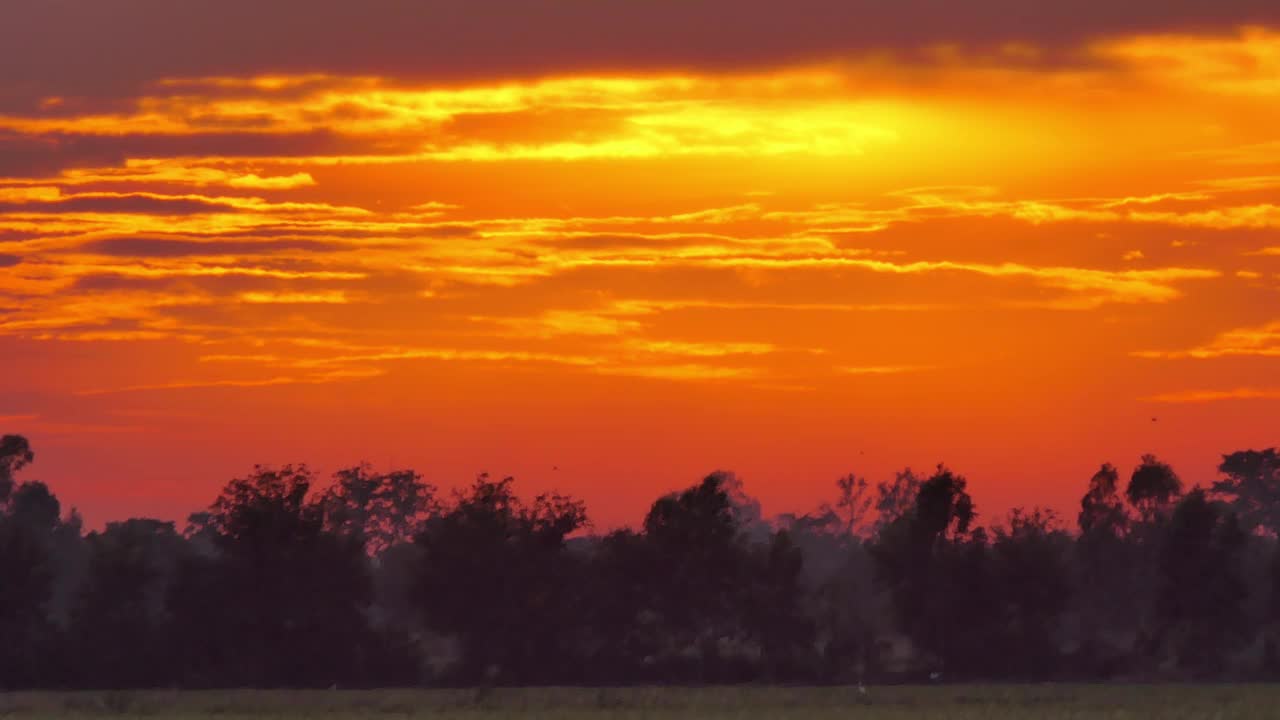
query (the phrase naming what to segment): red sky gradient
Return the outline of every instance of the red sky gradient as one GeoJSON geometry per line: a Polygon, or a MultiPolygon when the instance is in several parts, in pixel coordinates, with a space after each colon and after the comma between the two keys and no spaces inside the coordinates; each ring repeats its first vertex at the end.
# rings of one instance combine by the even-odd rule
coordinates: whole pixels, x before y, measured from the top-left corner
{"type": "Polygon", "coordinates": [[[831,496],[837,476],[853,471],[875,481],[944,461],[968,477],[985,522],[1020,504],[1050,505],[1070,517],[1091,473],[1106,460],[1128,469],[1147,451],[1173,463],[1189,483],[1210,481],[1221,452],[1275,444],[1280,372],[1280,10],[1271,2],[1076,3],[1056,9],[982,0],[958,8],[927,2],[613,2],[123,3],[113,8],[84,0],[6,5],[0,40],[0,431],[27,434],[38,456],[26,477],[45,480],[93,526],[128,514],[182,518],[255,463],[307,462],[326,473],[356,462],[413,467],[444,488],[483,472],[515,475],[526,492],[554,487],[586,498],[600,529],[637,521],[653,498],[715,469],[734,469],[769,512],[804,512],[831,496]]]}

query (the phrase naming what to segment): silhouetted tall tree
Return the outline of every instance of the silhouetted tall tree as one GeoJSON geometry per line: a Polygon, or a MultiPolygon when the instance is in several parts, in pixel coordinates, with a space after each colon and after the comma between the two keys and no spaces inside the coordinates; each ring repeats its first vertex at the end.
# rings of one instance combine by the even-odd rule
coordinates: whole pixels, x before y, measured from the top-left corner
{"type": "Polygon", "coordinates": [[[109,523],[104,531],[91,533],[86,539],[88,550],[88,571],[72,613],[71,636],[75,638],[76,656],[84,685],[113,687],[150,687],[168,684],[178,680],[171,655],[184,649],[169,647],[167,632],[169,621],[166,596],[178,562],[184,551],[183,540],[171,522],[147,519],[132,519],[123,522],[109,523]]]}
{"type": "Polygon", "coordinates": [[[581,618],[586,632],[581,648],[585,676],[591,682],[613,684],[640,681],[654,682],[664,679],[663,668],[657,662],[663,652],[665,638],[655,609],[658,601],[657,579],[662,571],[658,556],[641,535],[627,528],[611,532],[596,541],[583,572],[581,618]]]}
{"type": "Polygon", "coordinates": [[[748,551],[721,474],[711,474],[697,485],[661,498],[654,503],[644,521],[644,539],[654,556],[654,562],[659,574],[651,579],[654,605],[668,654],[693,658],[695,674],[717,673],[722,654],[721,639],[741,641],[742,604],[735,602],[748,575],[748,551]]]}
{"type": "Polygon", "coordinates": [[[588,523],[583,503],[559,494],[542,495],[527,505],[514,494],[512,477],[496,481],[482,474],[467,492],[458,494],[444,511],[428,519],[416,542],[421,551],[417,595],[425,626],[442,635],[457,637],[461,658],[452,673],[456,680],[499,679],[506,682],[543,682],[563,672],[572,655],[568,642],[576,611],[573,600],[573,582],[578,566],[566,551],[566,538],[588,523]]]}
{"type": "Polygon", "coordinates": [[[20,435],[5,435],[0,438],[0,507],[7,503],[15,483],[14,479],[17,472],[34,460],[34,455],[26,438],[20,435]]]}
{"type": "Polygon", "coordinates": [[[1011,512],[1005,525],[995,528],[991,551],[996,599],[1001,608],[1004,643],[1000,658],[1005,663],[1000,674],[1005,677],[1028,679],[1050,679],[1059,671],[1064,616],[1071,603],[1074,585],[1069,562],[1070,538],[1056,526],[1056,518],[1052,512],[1038,508],[1028,512],[1018,509],[1011,512]]]}
{"type": "Polygon", "coordinates": [[[877,516],[873,531],[873,535],[878,533],[902,516],[914,511],[917,497],[923,480],[908,467],[896,473],[892,482],[881,482],[877,484],[875,506],[877,516]]]}
{"type": "Polygon", "coordinates": [[[436,488],[423,482],[420,475],[409,469],[377,474],[367,464],[339,470],[334,477],[335,483],[321,496],[320,503],[325,515],[325,524],[329,531],[347,535],[358,541],[373,555],[379,555],[396,543],[412,541],[433,509],[436,488]]]}
{"type": "Polygon", "coordinates": [[[851,473],[841,477],[837,481],[838,496],[834,504],[824,503],[819,509],[819,515],[827,517],[839,525],[840,531],[848,535],[866,536],[870,531],[869,523],[871,511],[876,501],[870,494],[870,486],[866,478],[851,473]]]}
{"type": "Polygon", "coordinates": [[[961,673],[979,674],[990,661],[982,638],[999,612],[990,592],[986,533],[972,527],[976,512],[965,480],[940,464],[934,475],[920,485],[912,512],[899,517],[881,532],[872,548],[882,579],[891,590],[900,627],[918,648],[931,655],[936,665],[961,673]]]}
{"type": "Polygon", "coordinates": [[[1144,522],[1151,522],[1168,511],[1182,493],[1182,481],[1169,465],[1160,461],[1153,455],[1143,455],[1141,463],[1133,472],[1126,490],[1126,496],[1130,503],[1139,513],[1144,522]]]}
{"type": "Polygon", "coordinates": [[[1088,491],[1082,498],[1078,521],[1080,532],[1076,545],[1079,568],[1075,596],[1080,627],[1078,632],[1075,671],[1088,677],[1105,677],[1116,671],[1116,666],[1127,653],[1142,610],[1138,601],[1148,593],[1140,585],[1146,581],[1145,574],[1136,572],[1141,556],[1136,552],[1128,535],[1130,519],[1118,490],[1119,474],[1111,463],[1105,463],[1090,479],[1088,491]]]}
{"type": "Polygon", "coordinates": [[[43,483],[29,481],[18,484],[13,476],[34,458],[25,437],[6,435],[0,441],[0,492],[5,493],[0,508],[0,687],[19,687],[44,683],[53,667],[59,638],[56,627],[50,621],[50,605],[54,595],[57,567],[54,555],[56,538],[59,527],[60,503],[43,483]]]}
{"type": "Polygon", "coordinates": [[[29,526],[7,514],[0,517],[0,687],[19,688],[34,684],[40,684],[47,668],[42,666],[42,661],[47,660],[51,651],[46,642],[52,637],[53,629],[48,620],[47,607],[52,595],[54,572],[48,540],[29,526]]]}
{"type": "Polygon", "coordinates": [[[237,660],[229,666],[191,668],[195,676],[242,684],[323,685],[358,682],[368,655],[369,634],[365,613],[371,601],[372,591],[363,547],[355,540],[325,532],[321,507],[307,500],[313,477],[304,466],[286,466],[278,470],[259,467],[249,476],[231,481],[211,507],[208,520],[216,554],[189,556],[174,591],[176,621],[203,646],[205,659],[223,663],[230,657],[237,660]]]}
{"type": "Polygon", "coordinates": [[[1082,535],[1119,537],[1124,531],[1128,520],[1119,491],[1119,476],[1117,470],[1109,463],[1105,463],[1091,479],[1088,491],[1081,500],[1081,508],[1078,518],[1078,524],[1082,535]]]}
{"type": "Polygon", "coordinates": [[[1228,654],[1242,640],[1245,620],[1241,606],[1246,593],[1239,574],[1239,557],[1247,539],[1234,513],[1224,512],[1210,502],[1202,489],[1196,487],[1178,503],[1168,524],[1159,564],[1159,586],[1156,608],[1161,624],[1158,639],[1168,646],[1179,666],[1202,673],[1216,674],[1222,670],[1228,654]]]}
{"type": "Polygon", "coordinates": [[[745,619],[745,629],[760,647],[763,666],[761,679],[774,681],[812,676],[817,658],[814,646],[816,628],[813,620],[807,613],[806,601],[807,589],[804,583],[804,556],[793,540],[790,533],[784,530],[774,533],[767,544],[756,549],[753,568],[749,577],[752,592],[745,619]]]}
{"type": "Polygon", "coordinates": [[[1280,535],[1280,451],[1276,447],[1263,450],[1250,450],[1240,451],[1223,456],[1223,461],[1217,469],[1227,477],[1212,484],[1212,493],[1228,502],[1247,532],[1263,531],[1273,536],[1280,535]]]}

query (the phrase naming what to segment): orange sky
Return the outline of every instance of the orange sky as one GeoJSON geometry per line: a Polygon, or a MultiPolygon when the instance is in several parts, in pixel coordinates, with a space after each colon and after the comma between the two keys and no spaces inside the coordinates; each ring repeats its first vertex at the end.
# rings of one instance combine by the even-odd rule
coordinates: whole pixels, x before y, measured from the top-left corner
{"type": "MultiPolygon", "coordinates": [[[[155,60],[81,51],[93,17],[56,36],[35,8],[9,44],[46,32],[53,48],[0,51],[0,63],[25,63],[0,87],[0,431],[28,434],[38,454],[32,471],[96,524],[131,513],[181,518],[254,463],[308,462],[325,473],[359,461],[416,468],[446,488],[482,472],[517,475],[526,491],[556,487],[587,499],[598,527],[637,521],[653,497],[719,467],[736,471],[769,512],[804,511],[831,496],[836,476],[853,471],[879,481],[907,464],[923,470],[942,460],[967,476],[986,521],[1017,504],[1049,504],[1073,518],[1078,495],[1101,461],[1130,468],[1145,451],[1171,461],[1190,483],[1211,481],[1219,453],[1275,443],[1280,373],[1280,19],[1194,17],[1183,27],[1108,16],[1061,31],[988,32],[976,26],[870,41],[797,25],[753,55],[734,44],[750,12],[717,53],[677,32],[669,55],[641,43],[559,45],[538,55],[539,27],[518,50],[548,61],[534,65],[495,47],[413,64],[413,44],[379,54],[373,20],[328,55],[274,54],[266,30],[195,29],[200,42],[143,46],[155,60]]],[[[342,27],[324,12],[281,43],[325,42],[342,27]]],[[[459,10],[440,24],[486,22],[459,10]]]]}

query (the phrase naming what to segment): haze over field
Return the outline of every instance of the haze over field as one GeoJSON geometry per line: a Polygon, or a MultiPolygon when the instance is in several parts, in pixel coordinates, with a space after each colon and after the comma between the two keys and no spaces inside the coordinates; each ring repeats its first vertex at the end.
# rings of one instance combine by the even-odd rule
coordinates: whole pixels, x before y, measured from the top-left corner
{"type": "Polygon", "coordinates": [[[808,510],[849,470],[881,480],[906,463],[926,470],[942,459],[968,476],[984,517],[1024,503],[1075,511],[1082,486],[1104,460],[1128,467],[1149,451],[1174,464],[1190,483],[1211,481],[1222,451],[1273,445],[1280,373],[1280,8],[1274,2],[886,3],[870,0],[652,2],[90,2],[10,1],[0,13],[0,429],[25,434],[42,451],[37,473],[95,526],[132,514],[181,519],[256,462],[309,461],[327,472],[361,461],[414,468],[444,487],[486,471],[586,499],[599,528],[637,522],[650,499],[721,467],[736,470],[770,513],[808,510]]]}

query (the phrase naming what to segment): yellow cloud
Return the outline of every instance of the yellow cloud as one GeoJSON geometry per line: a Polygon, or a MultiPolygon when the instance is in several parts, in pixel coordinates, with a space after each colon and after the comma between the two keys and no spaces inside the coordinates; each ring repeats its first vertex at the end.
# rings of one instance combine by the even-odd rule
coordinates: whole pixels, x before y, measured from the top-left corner
{"type": "Polygon", "coordinates": [[[316,185],[314,178],[308,173],[300,172],[291,175],[283,176],[261,177],[255,174],[250,174],[231,177],[227,180],[227,184],[232,187],[241,188],[268,189],[289,189],[316,185]]]}
{"type": "Polygon", "coordinates": [[[343,304],[349,301],[346,293],[339,291],[330,291],[328,292],[286,292],[282,293],[260,292],[248,292],[242,293],[237,296],[241,302],[260,304],[343,304]]]}
{"type": "Polygon", "coordinates": [[[1151,359],[1170,359],[1183,358],[1206,359],[1235,356],[1280,357],[1280,320],[1258,327],[1232,329],[1218,335],[1208,344],[1185,350],[1167,351],[1152,350],[1134,352],[1133,356],[1151,359]]]}
{"type": "MultiPolygon", "coordinates": [[[[597,312],[589,311],[551,310],[531,318],[498,318],[492,319],[503,325],[510,327],[520,335],[536,337],[549,337],[565,335],[612,336],[635,331],[641,327],[637,321],[621,319],[597,312]]],[[[476,316],[476,320],[490,320],[490,318],[476,316]]]]}
{"type": "Polygon", "coordinates": [[[1142,399],[1149,402],[1181,404],[1215,402],[1219,401],[1259,399],[1273,400],[1280,399],[1280,388],[1237,388],[1229,390],[1196,390],[1166,393],[1147,397],[1142,399]]]}
{"type": "Polygon", "coordinates": [[[50,202],[58,200],[62,195],[61,190],[55,186],[33,185],[35,186],[26,186],[12,187],[0,186],[0,202],[15,202],[19,203],[32,202],[50,202]]]}
{"type": "Polygon", "coordinates": [[[876,366],[842,366],[836,369],[843,373],[855,375],[883,375],[898,374],[916,372],[926,369],[925,367],[910,365],[884,365],[876,366]]]}
{"type": "Polygon", "coordinates": [[[133,159],[127,159],[123,167],[86,168],[64,169],[55,181],[62,185],[94,185],[118,183],[149,184],[158,183],[200,186],[225,186],[235,188],[272,190],[285,190],[313,186],[317,183],[309,172],[297,172],[289,175],[261,176],[253,172],[241,172],[234,170],[193,165],[183,160],[169,159],[133,159]]]}
{"type": "Polygon", "coordinates": [[[1012,263],[993,264],[946,261],[921,261],[900,263],[862,258],[834,256],[806,258],[770,258],[736,257],[708,258],[702,262],[715,266],[772,268],[777,269],[801,268],[846,267],[860,268],[880,273],[907,274],[958,271],[994,277],[1019,277],[1031,279],[1046,285],[1089,295],[1098,302],[1165,302],[1178,298],[1181,294],[1171,284],[1178,281],[1221,277],[1221,271],[1191,268],[1168,268],[1149,270],[1111,271],[1070,267],[1041,267],[1012,263]]]}
{"type": "Polygon", "coordinates": [[[1137,222],[1156,222],[1184,226],[1217,229],[1256,228],[1280,228],[1280,207],[1269,203],[1249,206],[1218,208],[1200,211],[1179,213],[1171,212],[1134,212],[1129,215],[1130,219],[1137,222]]]}
{"type": "Polygon", "coordinates": [[[1192,90],[1234,95],[1265,97],[1280,95],[1280,32],[1260,27],[1247,27],[1234,36],[1182,35],[1177,34],[1149,35],[1109,40],[1096,44],[1094,51],[1101,56],[1130,64],[1131,71],[1152,82],[1173,84],[1192,90]]]}
{"type": "Polygon", "coordinates": [[[318,384],[371,378],[381,375],[383,371],[376,369],[344,370],[300,376],[280,376],[258,379],[221,379],[178,381],[159,383],[131,385],[111,388],[101,388],[77,391],[76,395],[87,396],[152,391],[221,388],[255,388],[295,384],[318,384]]]}
{"type": "Polygon", "coordinates": [[[342,280],[359,279],[367,277],[366,273],[345,271],[298,271],[248,266],[186,265],[177,264],[168,266],[152,265],[136,265],[104,264],[81,268],[73,274],[104,274],[150,278],[179,277],[215,277],[238,276],[283,279],[342,280]]]}
{"type": "Polygon", "coordinates": [[[353,349],[349,354],[295,360],[292,364],[297,367],[317,367],[343,364],[411,360],[453,360],[499,362],[506,361],[531,362],[541,362],[570,365],[589,366],[599,362],[599,358],[589,356],[518,350],[498,350],[455,348],[418,348],[385,347],[353,349]]]}
{"type": "Polygon", "coordinates": [[[691,363],[674,365],[599,365],[594,368],[595,372],[608,375],[623,375],[658,379],[687,381],[740,379],[757,377],[761,371],[751,368],[729,367],[691,363]]]}
{"type": "Polygon", "coordinates": [[[630,350],[646,353],[703,357],[711,357],[733,355],[757,355],[775,352],[778,348],[771,344],[746,342],[695,342],[664,340],[630,339],[623,346],[630,350]]]}

